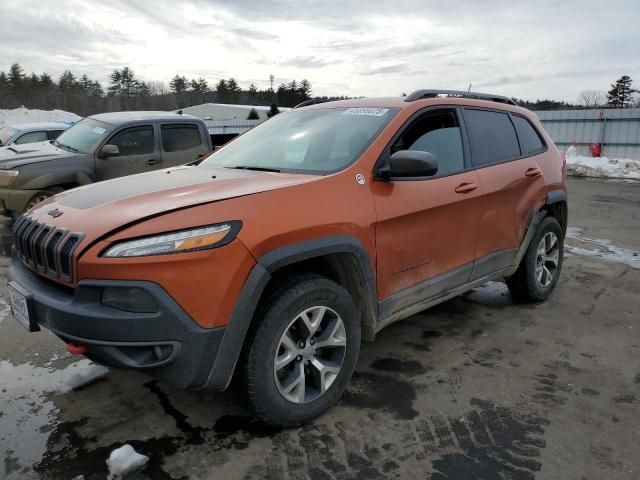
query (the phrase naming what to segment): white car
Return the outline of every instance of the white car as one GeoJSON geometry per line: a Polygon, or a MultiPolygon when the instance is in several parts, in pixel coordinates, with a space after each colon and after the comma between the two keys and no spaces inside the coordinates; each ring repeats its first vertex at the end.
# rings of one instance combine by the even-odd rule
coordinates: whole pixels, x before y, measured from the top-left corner
{"type": "Polygon", "coordinates": [[[23,123],[6,126],[0,129],[0,147],[6,147],[15,144],[24,144],[42,142],[53,140],[72,125],[72,123],[52,122],[40,123],[23,123]]]}

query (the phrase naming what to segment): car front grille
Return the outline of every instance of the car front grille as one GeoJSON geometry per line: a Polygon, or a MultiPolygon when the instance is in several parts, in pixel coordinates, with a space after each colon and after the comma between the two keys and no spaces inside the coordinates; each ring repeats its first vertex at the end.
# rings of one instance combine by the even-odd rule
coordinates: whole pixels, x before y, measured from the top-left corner
{"type": "Polygon", "coordinates": [[[21,260],[28,265],[40,272],[53,277],[59,277],[70,281],[73,277],[73,270],[72,253],[78,245],[83,237],[83,233],[71,233],[66,229],[40,223],[31,218],[22,216],[14,223],[13,232],[14,245],[21,260]]]}

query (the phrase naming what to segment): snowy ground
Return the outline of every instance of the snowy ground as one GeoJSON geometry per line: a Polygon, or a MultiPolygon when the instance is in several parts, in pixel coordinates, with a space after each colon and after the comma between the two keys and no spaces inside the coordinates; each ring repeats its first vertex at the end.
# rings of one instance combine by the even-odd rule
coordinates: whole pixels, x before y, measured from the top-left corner
{"type": "Polygon", "coordinates": [[[24,107],[6,110],[4,109],[0,109],[0,129],[6,125],[11,125],[19,123],[42,122],[71,121],[75,122],[83,118],[73,113],[72,113],[61,110],[48,110],[28,109],[24,107]]]}
{"type": "Polygon", "coordinates": [[[640,160],[622,159],[618,159],[602,157],[567,156],[568,173],[577,176],[640,180],[640,160]]]}

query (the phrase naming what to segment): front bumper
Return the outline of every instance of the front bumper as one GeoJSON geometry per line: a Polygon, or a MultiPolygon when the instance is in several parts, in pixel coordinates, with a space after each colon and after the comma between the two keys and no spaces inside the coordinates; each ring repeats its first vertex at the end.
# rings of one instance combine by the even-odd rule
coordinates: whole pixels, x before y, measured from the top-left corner
{"type": "Polygon", "coordinates": [[[176,388],[200,388],[206,384],[225,331],[224,327],[206,329],[199,326],[162,287],[152,282],[115,280],[81,280],[74,290],[61,286],[33,272],[14,257],[8,271],[9,281],[17,284],[27,293],[31,311],[37,324],[51,331],[64,341],[84,345],[87,349],[86,356],[100,364],[118,368],[138,369],[176,388]],[[132,313],[101,304],[102,292],[106,287],[140,288],[153,297],[158,307],[155,313],[132,313]]]}
{"type": "Polygon", "coordinates": [[[6,212],[23,213],[28,202],[39,190],[16,190],[5,188],[0,188],[0,205],[5,213],[6,212]]]}

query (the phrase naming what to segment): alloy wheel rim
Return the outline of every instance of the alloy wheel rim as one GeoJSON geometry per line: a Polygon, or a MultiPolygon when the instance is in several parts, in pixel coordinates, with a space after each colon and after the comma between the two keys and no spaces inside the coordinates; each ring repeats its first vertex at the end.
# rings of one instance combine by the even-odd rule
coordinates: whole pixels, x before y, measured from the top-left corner
{"type": "Polygon", "coordinates": [[[26,211],[32,208],[43,201],[49,198],[51,196],[49,195],[39,195],[29,201],[26,207],[26,211]]]}
{"type": "Polygon", "coordinates": [[[275,383],[281,395],[290,402],[300,404],[312,402],[325,393],[336,380],[344,362],[346,351],[346,330],[341,317],[331,308],[324,306],[314,306],[299,313],[289,324],[282,335],[275,353],[273,370],[275,383]]]}
{"type": "Polygon", "coordinates": [[[552,282],[555,277],[558,268],[560,251],[560,246],[557,235],[553,232],[547,232],[542,238],[538,246],[537,252],[535,272],[537,281],[540,286],[544,288],[548,287],[552,282]]]}

